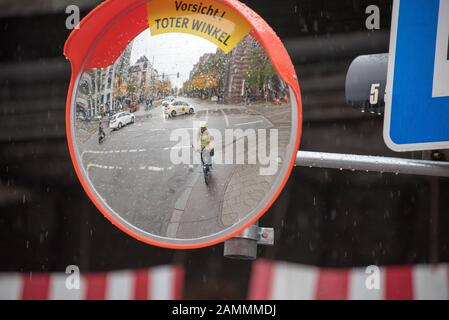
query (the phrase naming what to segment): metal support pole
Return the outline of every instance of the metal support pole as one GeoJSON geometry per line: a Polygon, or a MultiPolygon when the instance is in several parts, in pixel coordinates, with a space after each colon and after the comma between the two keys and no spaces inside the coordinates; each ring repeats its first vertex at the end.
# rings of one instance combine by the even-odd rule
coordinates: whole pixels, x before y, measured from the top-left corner
{"type": "MultiPolygon", "coordinates": [[[[321,168],[345,170],[358,171],[366,171],[388,173],[418,175],[440,177],[449,177],[449,162],[424,160],[418,160],[384,157],[326,153],[301,151],[297,153],[296,166],[321,168]]],[[[225,242],[224,256],[233,259],[255,260],[257,256],[257,245],[274,245],[274,230],[267,228],[261,228],[256,224],[247,229],[238,236],[225,242]]]]}
{"type": "Polygon", "coordinates": [[[296,166],[323,168],[344,170],[361,171],[369,171],[385,173],[405,174],[442,177],[449,177],[449,162],[405,159],[373,156],[366,156],[346,154],[338,154],[301,151],[297,153],[296,166]]]}

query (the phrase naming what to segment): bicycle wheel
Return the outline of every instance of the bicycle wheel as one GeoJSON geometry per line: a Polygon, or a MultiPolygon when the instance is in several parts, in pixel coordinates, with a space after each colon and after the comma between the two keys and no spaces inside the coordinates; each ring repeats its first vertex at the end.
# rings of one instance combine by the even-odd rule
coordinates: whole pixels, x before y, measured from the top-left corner
{"type": "Polygon", "coordinates": [[[206,168],[202,171],[204,171],[204,177],[206,186],[209,186],[209,178],[210,180],[209,168],[206,168]]]}

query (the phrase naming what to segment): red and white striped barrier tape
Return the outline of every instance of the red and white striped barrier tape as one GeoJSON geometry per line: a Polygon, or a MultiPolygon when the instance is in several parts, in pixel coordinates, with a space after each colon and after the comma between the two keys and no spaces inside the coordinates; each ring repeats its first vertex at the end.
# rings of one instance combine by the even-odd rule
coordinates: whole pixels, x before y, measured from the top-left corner
{"type": "Polygon", "coordinates": [[[260,260],[254,263],[250,285],[248,298],[252,300],[321,300],[325,299],[338,300],[428,300],[426,299],[445,300],[449,299],[449,266],[445,264],[436,266],[424,265],[393,267],[380,267],[379,280],[379,289],[368,289],[366,282],[369,275],[364,268],[342,269],[323,269],[282,262],[272,262],[264,260],[260,260]]]}
{"type": "Polygon", "coordinates": [[[62,273],[30,273],[26,274],[12,273],[6,273],[0,274],[0,300],[177,300],[182,299],[184,272],[182,267],[172,266],[163,266],[149,269],[86,274],[80,276],[80,289],[69,290],[66,285],[66,281],[69,275],[62,273]]]}

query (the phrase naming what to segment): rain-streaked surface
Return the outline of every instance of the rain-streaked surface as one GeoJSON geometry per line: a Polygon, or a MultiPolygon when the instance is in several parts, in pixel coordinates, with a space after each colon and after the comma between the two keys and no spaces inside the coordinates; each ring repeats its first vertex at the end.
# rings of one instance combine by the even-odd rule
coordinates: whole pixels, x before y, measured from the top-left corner
{"type": "Polygon", "coordinates": [[[162,243],[187,245],[208,243],[231,233],[246,224],[265,208],[279,188],[296,152],[297,106],[293,91],[276,71],[262,45],[252,35],[245,35],[228,54],[208,40],[196,36],[180,33],[154,35],[147,29],[132,39],[116,61],[107,67],[87,69],[80,74],[71,109],[70,129],[73,134],[73,146],[83,179],[88,185],[88,191],[115,220],[130,231],[146,239],[162,243]]]}
{"type": "MultiPolygon", "coordinates": [[[[69,64],[62,58],[62,46],[69,32],[64,28],[65,16],[61,9],[37,13],[21,4],[21,13],[2,17],[0,21],[0,33],[3,40],[0,55],[0,212],[0,247],[4,256],[0,261],[0,271],[63,271],[68,264],[77,264],[85,271],[102,271],[143,267],[178,262],[186,267],[186,298],[245,298],[251,266],[250,262],[230,261],[222,257],[223,246],[188,252],[174,252],[147,246],[123,234],[102,217],[87,198],[75,176],[65,142],[65,101],[70,73],[69,64]]],[[[276,228],[276,247],[260,249],[259,257],[318,266],[333,267],[410,264],[449,261],[448,179],[373,172],[355,172],[304,167],[295,169],[285,191],[260,224],[276,228]]],[[[379,5],[381,12],[381,31],[365,30],[365,4],[360,1],[280,1],[243,1],[265,18],[283,40],[291,54],[300,78],[304,108],[304,129],[301,149],[309,151],[397,157],[414,159],[431,158],[422,152],[397,154],[388,150],[382,139],[382,118],[354,110],[345,103],[344,88],[346,71],[353,59],[362,54],[384,53],[388,50],[389,28],[391,14],[390,1],[374,0],[369,3],[379,5]]]]}

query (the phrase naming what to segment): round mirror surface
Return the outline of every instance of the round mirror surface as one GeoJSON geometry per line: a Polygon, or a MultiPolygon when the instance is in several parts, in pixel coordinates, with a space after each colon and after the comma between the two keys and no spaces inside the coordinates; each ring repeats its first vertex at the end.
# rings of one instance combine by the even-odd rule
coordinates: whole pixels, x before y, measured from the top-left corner
{"type": "MultiPolygon", "coordinates": [[[[223,49],[223,45],[197,35],[180,32],[152,33],[149,27],[132,40],[114,63],[102,68],[85,69],[78,77],[72,101],[70,120],[74,150],[82,178],[101,209],[125,230],[141,239],[168,245],[200,245],[221,239],[241,228],[270,207],[289,173],[296,148],[298,110],[294,93],[277,72],[262,45],[248,32],[230,49],[223,49]]],[[[159,20],[160,27],[186,23],[182,21],[159,20]]],[[[219,35],[222,42],[226,41],[226,35],[219,35]]]]}

